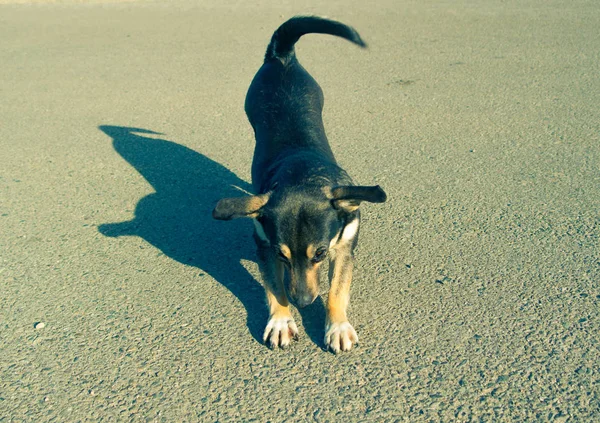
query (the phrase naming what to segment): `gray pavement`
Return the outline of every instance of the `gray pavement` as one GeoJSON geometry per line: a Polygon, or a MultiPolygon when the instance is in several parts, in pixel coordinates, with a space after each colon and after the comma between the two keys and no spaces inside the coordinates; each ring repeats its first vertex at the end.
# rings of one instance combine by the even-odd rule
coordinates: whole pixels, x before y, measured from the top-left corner
{"type": "Polygon", "coordinates": [[[207,2],[42,2],[0,5],[0,422],[218,421],[495,422],[600,422],[599,322],[600,280],[600,11],[597,1],[439,1],[207,2]],[[253,137],[243,111],[244,96],[275,27],[295,14],[323,14],[355,26],[371,47],[365,51],[336,38],[311,34],[297,45],[298,58],[322,86],[326,97],[325,122],[334,153],[359,184],[381,184],[390,198],[385,205],[365,205],[349,315],[362,343],[352,352],[336,356],[323,350],[323,301],[296,313],[301,337],[288,351],[270,351],[260,341],[267,315],[248,221],[216,222],[209,217],[215,201],[248,188],[253,137]]]}

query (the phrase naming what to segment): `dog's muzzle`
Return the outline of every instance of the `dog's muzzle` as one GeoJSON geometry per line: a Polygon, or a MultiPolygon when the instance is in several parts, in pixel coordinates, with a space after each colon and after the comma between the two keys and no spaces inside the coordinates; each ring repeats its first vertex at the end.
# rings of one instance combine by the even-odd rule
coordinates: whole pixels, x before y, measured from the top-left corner
{"type": "Polygon", "coordinates": [[[315,299],[316,299],[318,295],[305,294],[301,294],[296,297],[290,298],[291,302],[296,306],[299,308],[303,308],[313,303],[315,299]]]}

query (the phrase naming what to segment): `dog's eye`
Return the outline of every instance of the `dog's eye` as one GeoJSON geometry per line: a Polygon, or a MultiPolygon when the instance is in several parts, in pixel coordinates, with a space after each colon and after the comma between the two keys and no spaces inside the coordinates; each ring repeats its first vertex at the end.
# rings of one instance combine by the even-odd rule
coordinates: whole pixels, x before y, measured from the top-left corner
{"type": "Polygon", "coordinates": [[[316,263],[320,262],[325,259],[325,258],[327,254],[327,249],[324,247],[320,247],[316,252],[314,256],[311,261],[314,263],[316,263]]]}

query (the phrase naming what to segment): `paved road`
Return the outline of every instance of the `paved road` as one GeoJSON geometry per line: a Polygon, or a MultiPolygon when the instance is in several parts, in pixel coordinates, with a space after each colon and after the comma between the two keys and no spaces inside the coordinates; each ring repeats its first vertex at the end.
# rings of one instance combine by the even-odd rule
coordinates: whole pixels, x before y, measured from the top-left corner
{"type": "Polygon", "coordinates": [[[68,3],[0,6],[0,422],[141,421],[341,421],[374,422],[531,421],[584,422],[600,420],[599,325],[600,276],[600,9],[596,1],[421,1],[236,2],[198,2],[68,3]],[[274,28],[296,13],[330,15],[355,26],[371,46],[364,52],[344,40],[312,35],[298,43],[298,58],[323,86],[326,98],[325,123],[337,158],[360,184],[382,184],[389,196],[388,204],[366,205],[349,316],[361,339],[360,348],[337,357],[322,350],[324,310],[321,300],[296,315],[302,337],[289,351],[270,351],[259,342],[267,318],[248,221],[216,222],[209,215],[216,200],[248,188],[253,138],[243,112],[244,95],[274,28]]]}

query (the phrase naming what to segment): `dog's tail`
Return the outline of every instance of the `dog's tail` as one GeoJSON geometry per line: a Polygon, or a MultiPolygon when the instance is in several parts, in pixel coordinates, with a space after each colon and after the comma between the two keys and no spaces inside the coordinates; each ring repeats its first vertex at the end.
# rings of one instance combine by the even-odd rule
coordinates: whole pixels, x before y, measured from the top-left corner
{"type": "Polygon", "coordinates": [[[288,64],[295,55],[294,46],[301,36],[311,33],[329,34],[341,37],[364,48],[366,44],[355,29],[339,22],[314,16],[296,16],[283,23],[274,33],[266,51],[265,62],[275,59],[280,60],[284,65],[288,64]]]}

